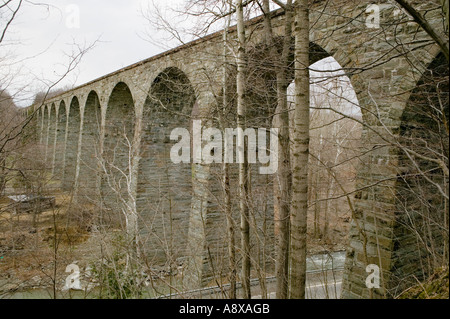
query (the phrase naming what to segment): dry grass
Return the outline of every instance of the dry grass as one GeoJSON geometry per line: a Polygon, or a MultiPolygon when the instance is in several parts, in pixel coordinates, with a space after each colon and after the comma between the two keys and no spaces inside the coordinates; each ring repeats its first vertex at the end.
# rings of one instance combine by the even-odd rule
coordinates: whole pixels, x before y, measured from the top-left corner
{"type": "Polygon", "coordinates": [[[56,208],[39,213],[34,228],[31,214],[26,213],[14,215],[8,206],[9,202],[6,198],[0,198],[0,290],[4,290],[1,283],[7,282],[6,287],[10,289],[17,285],[26,286],[32,284],[46,285],[51,284],[54,277],[55,264],[58,272],[64,274],[66,266],[76,260],[83,259],[85,250],[82,246],[87,243],[90,237],[86,224],[74,219],[68,218],[67,212],[69,211],[70,197],[60,193],[56,198],[56,208]]]}
{"type": "Polygon", "coordinates": [[[417,285],[410,288],[403,292],[397,299],[449,299],[449,270],[444,268],[438,271],[429,278],[429,279],[422,283],[418,283],[417,285]]]}

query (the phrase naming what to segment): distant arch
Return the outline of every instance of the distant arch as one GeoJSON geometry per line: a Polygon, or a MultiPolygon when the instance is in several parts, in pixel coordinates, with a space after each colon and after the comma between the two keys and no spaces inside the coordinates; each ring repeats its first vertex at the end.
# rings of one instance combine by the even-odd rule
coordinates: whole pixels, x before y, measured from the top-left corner
{"type": "Polygon", "coordinates": [[[84,109],[82,143],[81,149],[80,174],[79,178],[82,182],[79,186],[79,190],[78,194],[84,198],[92,201],[97,194],[96,189],[99,172],[98,160],[100,155],[100,150],[101,116],[101,106],[99,97],[96,91],[92,90],[87,97],[84,109]]]}
{"type": "Polygon", "coordinates": [[[40,118],[39,117],[40,133],[40,143],[42,146],[45,142],[45,136],[46,132],[45,127],[45,118],[46,106],[44,105],[39,108],[39,112],[40,118]]]}
{"type": "Polygon", "coordinates": [[[48,133],[49,117],[48,106],[47,104],[43,106],[42,105],[41,111],[42,109],[42,144],[46,147],[47,147],[48,137],[48,133]]]}
{"type": "Polygon", "coordinates": [[[133,97],[129,86],[123,82],[119,82],[114,87],[108,99],[105,120],[105,129],[103,161],[101,184],[101,192],[103,207],[111,213],[108,215],[112,222],[123,223],[121,208],[129,195],[128,191],[127,178],[129,171],[130,149],[134,134],[135,107],[133,97]]]}
{"type": "Polygon", "coordinates": [[[54,169],[55,177],[60,180],[63,180],[65,161],[66,135],[68,123],[66,103],[62,99],[59,103],[58,120],[57,118],[58,124],[58,130],[56,138],[55,161],[55,165],[54,169]]]}
{"type": "Polygon", "coordinates": [[[62,185],[63,189],[68,191],[72,190],[74,185],[75,179],[77,160],[78,147],[78,143],[80,130],[80,103],[78,97],[74,96],[71,100],[68,110],[67,140],[66,142],[65,155],[64,180],[62,185]]]}
{"type": "Polygon", "coordinates": [[[143,129],[141,141],[141,157],[138,178],[138,200],[137,207],[142,220],[147,222],[140,225],[141,234],[147,243],[144,248],[148,257],[159,262],[165,262],[184,255],[186,247],[191,203],[192,187],[191,164],[173,164],[170,160],[170,149],[172,145],[170,138],[171,131],[175,128],[181,128],[190,129],[190,123],[196,97],[194,89],[187,75],[180,69],[176,67],[167,67],[156,76],[152,82],[143,110],[143,129]],[[170,253],[160,244],[159,239],[170,233],[176,240],[177,244],[170,253]],[[152,224],[159,226],[153,228],[152,224]],[[151,225],[148,221],[152,221],[151,225]]]}
{"type": "Polygon", "coordinates": [[[57,116],[56,118],[57,112],[56,105],[57,104],[53,103],[50,105],[49,118],[49,124],[48,126],[49,130],[47,158],[47,161],[53,165],[53,156],[56,134],[55,130],[57,126],[56,124],[57,122],[57,116]]]}

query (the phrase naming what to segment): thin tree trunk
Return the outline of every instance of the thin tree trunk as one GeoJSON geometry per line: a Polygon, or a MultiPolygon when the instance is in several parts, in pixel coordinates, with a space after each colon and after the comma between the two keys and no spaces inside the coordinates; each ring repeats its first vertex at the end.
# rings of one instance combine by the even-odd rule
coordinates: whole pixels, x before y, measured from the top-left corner
{"type": "MultiPolygon", "coordinates": [[[[230,186],[229,167],[225,160],[222,167],[223,175],[224,199],[226,220],[227,222],[228,247],[229,263],[230,271],[229,278],[230,284],[229,299],[237,299],[236,290],[236,276],[237,278],[236,263],[235,238],[235,226],[232,214],[231,199],[230,186]]],[[[223,131],[225,125],[224,118],[228,109],[228,97],[227,84],[228,80],[227,73],[227,51],[228,31],[230,19],[228,19],[223,35],[223,107],[221,121],[222,129],[223,131]]]]}
{"type": "Polygon", "coordinates": [[[280,58],[274,42],[271,20],[269,0],[264,0],[263,7],[265,19],[264,24],[266,31],[266,41],[275,69],[276,74],[277,96],[277,106],[273,120],[273,126],[279,129],[279,141],[278,168],[277,172],[274,176],[274,216],[275,238],[275,270],[277,279],[276,290],[277,299],[286,299],[288,296],[288,280],[289,270],[288,266],[289,256],[289,223],[291,188],[290,147],[289,142],[289,121],[287,97],[287,89],[289,84],[287,80],[287,73],[291,43],[292,29],[292,0],[288,0],[286,7],[284,36],[282,53],[280,58]]]}
{"type": "Polygon", "coordinates": [[[245,45],[246,41],[243,8],[242,0],[237,0],[236,5],[238,40],[239,44],[237,62],[237,113],[238,141],[239,165],[239,198],[241,218],[241,242],[242,264],[242,269],[241,278],[243,290],[243,296],[246,300],[251,298],[250,283],[250,269],[251,265],[250,256],[250,242],[249,219],[249,212],[247,200],[248,187],[247,176],[247,162],[245,148],[245,141],[244,136],[241,136],[245,127],[245,116],[246,112],[245,99],[245,78],[246,62],[245,53],[246,55],[245,45]]]}
{"type": "Polygon", "coordinates": [[[294,3],[296,15],[295,22],[295,106],[294,118],[295,124],[293,155],[294,160],[292,194],[291,221],[290,265],[291,271],[289,281],[291,299],[304,299],[306,294],[305,292],[306,280],[306,254],[308,194],[308,167],[309,145],[309,67],[309,12],[307,0],[299,0],[294,3]]]}
{"type": "Polygon", "coordinates": [[[316,175],[314,188],[309,188],[313,191],[314,201],[314,238],[320,238],[320,224],[319,226],[320,218],[320,210],[321,206],[319,200],[319,182],[320,184],[319,172],[315,172],[316,175]]]}

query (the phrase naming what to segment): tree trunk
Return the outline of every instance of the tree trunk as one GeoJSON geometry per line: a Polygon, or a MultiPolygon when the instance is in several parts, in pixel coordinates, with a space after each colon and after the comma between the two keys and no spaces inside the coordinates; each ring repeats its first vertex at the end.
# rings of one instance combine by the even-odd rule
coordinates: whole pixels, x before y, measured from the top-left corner
{"type": "Polygon", "coordinates": [[[244,136],[242,136],[245,125],[245,116],[246,112],[245,99],[245,78],[246,62],[245,53],[246,55],[245,45],[246,41],[243,8],[242,0],[237,0],[236,4],[237,24],[238,42],[239,42],[237,62],[237,118],[238,138],[239,170],[239,202],[241,217],[241,241],[242,269],[241,278],[243,290],[243,296],[246,300],[251,298],[250,283],[250,269],[251,265],[250,258],[250,241],[248,200],[248,180],[247,182],[248,172],[245,142],[244,136]]]}
{"type": "Polygon", "coordinates": [[[308,192],[308,167],[309,145],[309,44],[309,12],[307,0],[299,0],[294,3],[296,15],[295,22],[295,103],[294,119],[295,123],[293,155],[294,163],[293,169],[292,194],[291,221],[290,263],[291,271],[289,281],[291,299],[305,299],[306,273],[306,255],[308,192]]]}
{"type": "Polygon", "coordinates": [[[277,279],[276,294],[278,299],[286,299],[288,296],[288,280],[289,270],[288,266],[289,256],[289,221],[291,193],[291,178],[289,132],[289,121],[287,95],[287,89],[289,84],[287,80],[287,74],[292,32],[292,0],[288,0],[286,4],[285,25],[282,54],[280,58],[274,42],[272,29],[269,0],[264,0],[263,4],[266,41],[274,66],[276,74],[277,106],[273,120],[273,128],[279,128],[279,149],[278,168],[277,172],[274,176],[274,216],[275,238],[275,270],[277,279]]]}
{"type": "MultiPolygon", "coordinates": [[[[237,278],[236,263],[235,238],[235,225],[232,214],[232,208],[230,188],[229,167],[225,160],[222,167],[223,179],[225,212],[227,224],[228,247],[229,263],[230,270],[229,279],[230,284],[229,299],[237,299],[236,290],[236,276],[237,278]]],[[[228,80],[227,73],[227,51],[228,31],[230,19],[228,19],[223,35],[223,107],[221,121],[222,131],[225,127],[224,116],[226,115],[228,108],[228,97],[227,84],[228,80]]]]}

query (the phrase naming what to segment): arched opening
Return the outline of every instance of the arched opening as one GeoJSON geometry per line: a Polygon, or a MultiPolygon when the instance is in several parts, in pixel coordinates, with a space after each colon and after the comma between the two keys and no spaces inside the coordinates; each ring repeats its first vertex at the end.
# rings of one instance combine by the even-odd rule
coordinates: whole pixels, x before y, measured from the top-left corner
{"type": "MultiPolygon", "coordinates": [[[[331,56],[323,58],[325,53],[321,52],[310,66],[310,134],[309,183],[309,235],[311,239],[310,247],[319,250],[338,251],[345,248],[349,231],[352,214],[345,195],[354,193],[356,187],[356,179],[358,160],[360,154],[361,136],[363,128],[361,124],[362,114],[356,94],[350,79],[345,73],[339,63],[331,56]]],[[[294,108],[294,96],[291,96],[291,115],[294,108]]],[[[294,125],[291,119],[291,134],[294,125]]]]}
{"type": "MultiPolygon", "coordinates": [[[[264,123],[271,128],[273,118],[277,104],[277,72],[279,67],[277,59],[282,56],[283,41],[283,37],[275,37],[273,45],[276,49],[276,56],[274,57],[270,47],[264,42],[250,47],[247,52],[248,70],[247,80],[250,85],[247,85],[247,110],[248,126],[260,126],[264,123]]],[[[325,50],[315,43],[310,43],[310,65],[313,66],[317,62],[330,56],[325,50]]],[[[290,51],[288,56],[289,64],[286,73],[285,86],[294,81],[294,39],[292,37],[290,51]]],[[[235,86],[235,69],[231,76],[232,81],[235,86]]],[[[235,95],[236,88],[230,91],[235,95]]]]}
{"type": "MultiPolygon", "coordinates": [[[[351,210],[344,195],[353,193],[356,188],[356,177],[362,130],[362,115],[356,93],[349,78],[342,67],[330,54],[317,44],[310,43],[311,104],[310,121],[309,198],[308,227],[308,246],[311,253],[325,251],[342,251],[346,246],[351,223],[351,210]]],[[[274,126],[274,117],[277,113],[277,63],[269,53],[270,48],[263,43],[248,49],[248,67],[246,80],[248,84],[247,107],[247,127],[270,128],[274,126]]],[[[274,241],[274,193],[273,176],[262,176],[257,171],[257,166],[253,165],[250,195],[253,232],[251,238],[254,261],[264,258],[271,267],[263,268],[266,262],[261,262],[259,266],[268,271],[273,271],[274,241]]],[[[226,127],[235,127],[236,111],[236,67],[231,64],[228,68],[228,104],[225,108],[226,127]]],[[[286,71],[287,97],[289,105],[290,130],[291,138],[293,133],[294,87],[294,58],[293,41],[290,56],[291,63],[286,71]]],[[[238,186],[236,182],[237,169],[230,166],[233,211],[238,213],[238,186]]],[[[333,255],[335,267],[342,267],[345,260],[345,254],[340,252],[333,255]]],[[[281,38],[274,41],[277,48],[278,56],[281,56],[281,38]]],[[[330,267],[332,258],[324,254],[324,260],[328,260],[326,267],[330,267]]],[[[239,221],[239,214],[235,214],[235,221],[239,221]]],[[[291,147],[291,166],[293,161],[291,147]]],[[[217,202],[224,202],[221,198],[217,202]]]]}
{"type": "Polygon", "coordinates": [[[68,123],[67,130],[67,138],[65,150],[65,156],[64,179],[62,184],[62,188],[66,191],[72,191],[74,186],[76,170],[78,147],[79,136],[80,126],[80,106],[79,101],[77,97],[73,97],[70,104],[69,109],[68,123]]]}
{"type": "Polygon", "coordinates": [[[56,137],[56,125],[57,121],[56,114],[56,106],[54,102],[50,107],[49,126],[49,136],[48,141],[47,156],[47,160],[50,165],[54,165],[53,164],[54,146],[56,137]]]}
{"type": "Polygon", "coordinates": [[[48,122],[49,117],[48,112],[48,107],[49,106],[45,105],[41,107],[42,117],[42,141],[41,141],[44,147],[48,146],[47,145],[48,131],[47,127],[48,129],[49,120],[48,122]]]}
{"type": "Polygon", "coordinates": [[[186,248],[192,192],[191,181],[191,164],[182,163],[174,164],[170,158],[170,151],[173,144],[170,140],[171,131],[175,128],[184,128],[189,130],[192,112],[195,100],[194,90],[187,76],[179,69],[171,67],[161,72],[153,81],[144,107],[143,124],[143,129],[141,141],[141,158],[139,170],[138,189],[138,212],[142,218],[141,229],[141,235],[148,258],[160,264],[166,263],[170,266],[174,265],[177,258],[183,256],[186,248]]]}
{"type": "Polygon", "coordinates": [[[98,201],[96,188],[97,184],[97,178],[99,175],[99,152],[101,125],[101,107],[98,95],[95,91],[91,91],[87,98],[84,111],[83,124],[82,145],[81,150],[80,173],[80,181],[79,190],[78,194],[90,202],[94,202],[98,201]]]}
{"type": "Polygon", "coordinates": [[[410,287],[410,284],[416,284],[416,280],[426,278],[443,265],[448,265],[449,260],[448,233],[449,212],[448,207],[449,182],[448,177],[444,172],[449,166],[449,136],[448,130],[449,108],[449,68],[444,55],[440,54],[432,62],[424,73],[411,94],[401,119],[400,133],[399,166],[402,172],[398,176],[396,190],[396,216],[399,221],[394,230],[393,282],[401,288],[410,287]]]}
{"type": "Polygon", "coordinates": [[[43,142],[43,136],[44,132],[43,128],[44,122],[44,111],[42,110],[46,109],[41,107],[37,110],[38,114],[38,120],[39,138],[39,143],[42,144],[43,142]]]}
{"type": "Polygon", "coordinates": [[[122,217],[122,210],[123,206],[128,200],[130,194],[129,181],[131,148],[134,132],[134,101],[130,90],[126,83],[120,82],[114,88],[109,98],[106,112],[105,127],[104,148],[102,160],[101,193],[103,209],[109,213],[103,216],[108,219],[112,225],[124,226],[124,221],[122,217]]]}
{"type": "Polygon", "coordinates": [[[63,178],[65,157],[66,137],[67,116],[66,109],[66,105],[64,101],[59,102],[58,123],[58,130],[56,138],[57,144],[56,142],[55,157],[55,177],[61,181],[63,178]]]}
{"type": "Polygon", "coordinates": [[[51,106],[50,104],[45,106],[45,122],[44,126],[45,136],[44,142],[45,146],[44,160],[47,164],[49,168],[51,164],[51,153],[51,126],[52,124],[51,115],[52,104],[51,106]]]}

